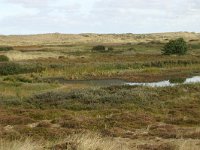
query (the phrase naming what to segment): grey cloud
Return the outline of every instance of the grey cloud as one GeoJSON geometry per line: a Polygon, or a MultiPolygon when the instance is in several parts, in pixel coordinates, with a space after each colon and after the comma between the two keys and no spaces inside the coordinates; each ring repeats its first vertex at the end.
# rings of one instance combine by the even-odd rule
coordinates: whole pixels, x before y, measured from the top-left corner
{"type": "MultiPolygon", "coordinates": [[[[188,0],[169,0],[165,1],[161,0],[116,0],[110,0],[104,1],[106,0],[101,0],[96,3],[95,8],[101,10],[105,11],[108,10],[126,10],[124,11],[131,10],[139,10],[139,13],[144,13],[148,14],[153,12],[159,12],[157,11],[168,13],[178,13],[180,14],[185,12],[189,10],[191,6],[191,2],[188,0]]],[[[192,0],[193,2],[197,2],[196,0],[192,0]]],[[[158,13],[156,14],[159,15],[158,13]]]]}
{"type": "Polygon", "coordinates": [[[29,32],[33,33],[42,32],[67,32],[71,33],[90,32],[97,32],[102,33],[109,32],[134,32],[138,33],[151,32],[178,31],[188,30],[189,31],[200,31],[200,23],[196,20],[200,19],[200,0],[128,0],[84,0],[84,2],[79,0],[55,0],[57,1],[49,0],[3,0],[13,4],[22,6],[29,9],[33,8],[38,10],[37,13],[29,14],[25,14],[22,16],[15,16],[4,18],[0,23],[0,27],[2,27],[8,32],[19,32],[24,33],[29,32]],[[27,28],[19,28],[24,25],[27,28]]]}

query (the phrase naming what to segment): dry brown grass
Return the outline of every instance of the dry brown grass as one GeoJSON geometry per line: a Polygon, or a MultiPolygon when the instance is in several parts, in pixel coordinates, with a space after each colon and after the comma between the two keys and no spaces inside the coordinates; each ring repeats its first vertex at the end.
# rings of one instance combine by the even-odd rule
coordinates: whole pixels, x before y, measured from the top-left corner
{"type": "Polygon", "coordinates": [[[187,140],[183,139],[181,140],[179,140],[175,141],[176,145],[178,145],[178,148],[176,149],[181,150],[199,150],[200,148],[200,140],[196,140],[188,139],[187,140]]]}

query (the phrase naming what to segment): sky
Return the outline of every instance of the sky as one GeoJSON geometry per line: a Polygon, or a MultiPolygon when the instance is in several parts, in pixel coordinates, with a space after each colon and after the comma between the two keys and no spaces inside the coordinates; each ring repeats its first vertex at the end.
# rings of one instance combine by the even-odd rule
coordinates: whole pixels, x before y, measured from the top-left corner
{"type": "Polygon", "coordinates": [[[185,31],[192,32],[200,32],[200,0],[0,0],[0,34],[28,34],[51,33],[59,32],[60,33],[146,33],[169,32],[185,31]]]}

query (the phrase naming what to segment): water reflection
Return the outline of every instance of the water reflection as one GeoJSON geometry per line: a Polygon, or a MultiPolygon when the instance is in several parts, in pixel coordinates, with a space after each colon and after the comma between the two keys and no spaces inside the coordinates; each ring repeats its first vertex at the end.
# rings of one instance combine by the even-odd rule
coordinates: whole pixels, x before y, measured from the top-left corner
{"type": "Polygon", "coordinates": [[[173,83],[170,83],[169,79],[168,81],[155,82],[147,83],[133,83],[129,82],[131,83],[126,83],[126,85],[134,86],[138,85],[139,86],[145,86],[156,87],[160,87],[173,86],[177,84],[173,83]]]}
{"type": "Polygon", "coordinates": [[[188,78],[186,79],[184,83],[186,84],[187,83],[195,83],[200,82],[200,76],[194,76],[196,77],[188,78]]]}
{"type": "Polygon", "coordinates": [[[143,86],[158,87],[162,87],[173,86],[183,84],[198,83],[200,83],[200,76],[194,76],[194,77],[183,79],[174,79],[163,81],[158,82],[144,83],[137,83],[129,82],[125,84],[127,85],[133,86],[136,85],[143,86]]]}

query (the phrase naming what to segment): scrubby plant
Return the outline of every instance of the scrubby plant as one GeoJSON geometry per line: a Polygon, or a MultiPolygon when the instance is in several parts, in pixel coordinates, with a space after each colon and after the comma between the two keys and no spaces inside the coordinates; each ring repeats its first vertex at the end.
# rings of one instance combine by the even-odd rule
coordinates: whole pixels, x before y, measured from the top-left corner
{"type": "Polygon", "coordinates": [[[93,52],[107,52],[115,50],[112,48],[114,47],[106,47],[102,45],[96,45],[98,46],[94,46],[92,49],[93,52]]]}
{"type": "Polygon", "coordinates": [[[1,46],[0,49],[0,51],[8,51],[13,50],[13,47],[5,47],[1,46]]]}
{"type": "Polygon", "coordinates": [[[29,73],[36,72],[40,72],[44,69],[40,66],[38,65],[34,65],[28,66],[30,65],[24,65],[16,63],[3,63],[5,64],[1,64],[0,67],[0,75],[9,75],[20,74],[29,73]]]}
{"type": "Polygon", "coordinates": [[[2,64],[0,68],[0,74],[3,75],[10,75],[21,72],[21,68],[19,64],[11,63],[5,63],[7,64],[2,64]]]}
{"type": "Polygon", "coordinates": [[[101,52],[106,50],[106,47],[102,45],[96,45],[98,46],[94,46],[92,49],[92,51],[97,51],[101,52]]]}
{"type": "Polygon", "coordinates": [[[113,51],[115,49],[112,47],[108,47],[108,51],[113,51]]]}
{"type": "Polygon", "coordinates": [[[0,62],[4,62],[9,61],[9,58],[8,57],[4,55],[0,55],[0,62]]]}
{"type": "Polygon", "coordinates": [[[163,49],[162,48],[162,53],[165,55],[169,55],[174,54],[183,55],[187,53],[188,47],[186,41],[182,38],[180,38],[175,40],[171,40],[166,44],[165,45],[163,49]]]}

